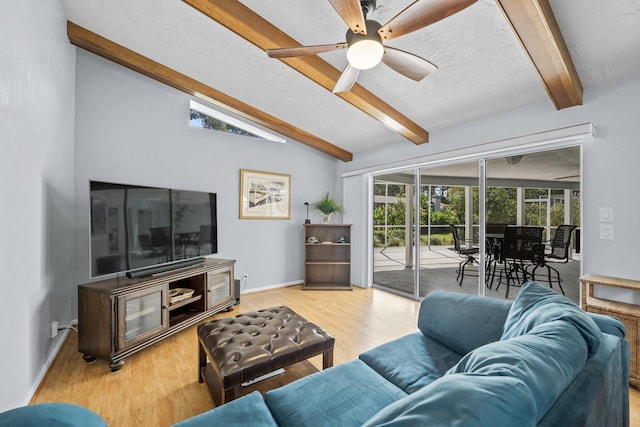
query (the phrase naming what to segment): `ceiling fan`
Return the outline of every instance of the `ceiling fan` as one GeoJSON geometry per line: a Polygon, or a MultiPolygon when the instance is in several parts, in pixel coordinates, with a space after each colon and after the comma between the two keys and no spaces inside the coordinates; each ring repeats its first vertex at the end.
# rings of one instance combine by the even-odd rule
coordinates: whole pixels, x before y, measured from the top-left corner
{"type": "Polygon", "coordinates": [[[268,56],[272,58],[283,58],[314,55],[335,50],[347,49],[347,65],[333,88],[333,93],[349,91],[355,83],[361,70],[369,69],[382,62],[397,72],[415,81],[419,81],[437,70],[437,66],[426,60],[411,53],[383,45],[385,41],[407,34],[432,24],[458,12],[473,4],[477,0],[417,0],[383,25],[373,20],[366,20],[365,16],[376,8],[376,0],[328,0],[336,11],[349,27],[346,34],[346,42],[322,45],[267,49],[268,56]]]}

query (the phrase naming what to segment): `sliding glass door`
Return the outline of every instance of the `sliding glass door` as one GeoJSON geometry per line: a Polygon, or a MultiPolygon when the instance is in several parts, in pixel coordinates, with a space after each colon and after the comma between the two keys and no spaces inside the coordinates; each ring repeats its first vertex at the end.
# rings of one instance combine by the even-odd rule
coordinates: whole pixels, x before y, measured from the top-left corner
{"type": "Polygon", "coordinates": [[[373,189],[373,284],[386,290],[415,298],[421,298],[434,289],[446,289],[457,292],[476,293],[480,254],[469,252],[478,250],[478,162],[468,162],[454,166],[403,170],[374,177],[373,189]],[[456,246],[452,226],[460,239],[460,245],[456,246]]]}
{"type": "Polygon", "coordinates": [[[479,261],[481,257],[477,230],[479,206],[478,177],[478,162],[474,161],[445,166],[420,169],[420,187],[421,207],[419,219],[419,275],[418,298],[422,298],[434,289],[442,289],[455,292],[477,293],[478,287],[479,261]]]}
{"type": "MultiPolygon", "coordinates": [[[[373,286],[419,299],[436,289],[486,295],[501,298],[506,296],[505,276],[508,269],[499,252],[500,229],[506,226],[533,226],[542,228],[544,246],[548,249],[559,224],[580,224],[580,147],[569,147],[554,150],[478,159],[470,161],[402,170],[374,177],[373,196],[373,286]]],[[[579,229],[571,235],[570,260],[557,267],[561,279],[571,291],[569,296],[577,302],[579,268],[579,229]]],[[[516,290],[509,293],[510,300],[517,294],[516,290]]],[[[536,266],[532,263],[526,268],[532,271],[536,266]]],[[[537,281],[543,278],[538,271],[536,268],[537,281]]]]}
{"type": "Polygon", "coordinates": [[[373,281],[376,285],[392,292],[408,296],[415,297],[416,293],[414,238],[414,201],[415,173],[412,169],[392,174],[378,176],[374,179],[373,188],[373,281]]]}

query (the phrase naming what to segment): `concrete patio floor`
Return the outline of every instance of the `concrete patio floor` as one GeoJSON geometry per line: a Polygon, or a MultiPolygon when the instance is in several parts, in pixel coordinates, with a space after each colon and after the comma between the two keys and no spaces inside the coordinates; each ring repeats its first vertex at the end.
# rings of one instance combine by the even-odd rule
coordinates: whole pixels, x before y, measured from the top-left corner
{"type": "MultiPolygon", "coordinates": [[[[465,268],[465,277],[461,287],[456,280],[458,265],[462,259],[458,255],[452,246],[433,246],[429,247],[425,246],[420,247],[420,296],[424,296],[433,290],[440,289],[471,294],[477,294],[478,290],[477,279],[477,264],[465,268]]],[[[375,286],[408,295],[413,295],[415,270],[405,265],[405,246],[374,248],[374,265],[373,282],[375,286]]],[[[579,304],[580,291],[579,287],[580,265],[579,254],[574,254],[571,261],[565,264],[552,264],[560,273],[563,288],[567,297],[579,304]]],[[[497,276],[491,289],[486,289],[486,295],[498,298],[506,298],[506,285],[502,284],[498,288],[497,276]]],[[[539,268],[536,272],[536,280],[547,285],[546,268],[539,268]]],[[[510,286],[509,299],[514,299],[520,287],[510,286]]],[[[552,288],[560,292],[556,283],[552,288]]]]}

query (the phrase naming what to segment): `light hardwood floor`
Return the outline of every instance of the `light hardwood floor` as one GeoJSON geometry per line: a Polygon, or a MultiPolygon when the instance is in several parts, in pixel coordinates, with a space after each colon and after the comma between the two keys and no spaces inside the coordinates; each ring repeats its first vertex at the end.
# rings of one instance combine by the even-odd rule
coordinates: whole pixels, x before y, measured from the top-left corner
{"type": "MultiPolygon", "coordinates": [[[[54,401],[70,402],[85,406],[100,414],[111,427],[130,426],[168,426],[212,408],[213,404],[207,388],[197,380],[198,344],[194,326],[127,358],[122,369],[116,373],[110,373],[107,362],[99,360],[92,364],[85,364],[77,350],[77,334],[71,332],[31,403],[54,401]]],[[[242,295],[241,302],[232,313],[219,313],[208,320],[273,306],[287,305],[311,321],[321,326],[335,337],[334,364],[340,364],[354,359],[362,352],[398,337],[417,331],[416,325],[419,303],[378,290],[355,288],[352,292],[338,291],[302,291],[299,285],[285,288],[242,295]]],[[[640,391],[631,388],[631,426],[640,427],[640,391]]],[[[316,368],[321,369],[321,355],[310,359],[316,368]]]]}

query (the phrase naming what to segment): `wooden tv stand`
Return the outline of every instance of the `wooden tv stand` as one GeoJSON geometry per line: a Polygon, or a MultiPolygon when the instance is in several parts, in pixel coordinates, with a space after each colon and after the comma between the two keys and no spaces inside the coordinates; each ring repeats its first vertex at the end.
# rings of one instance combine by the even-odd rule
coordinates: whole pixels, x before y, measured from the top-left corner
{"type": "Polygon", "coordinates": [[[231,310],[236,302],[234,292],[234,260],[206,258],[205,263],[149,276],[130,279],[123,276],[78,285],[78,350],[84,354],[83,359],[89,363],[99,358],[109,361],[109,366],[113,372],[118,371],[124,363],[124,358],[223,310],[231,310]],[[176,300],[181,297],[170,298],[170,289],[184,288],[195,290],[189,298],[176,300]]]}

